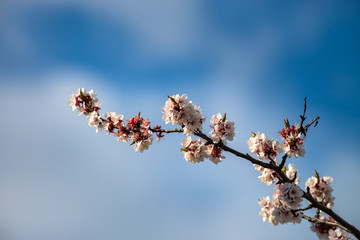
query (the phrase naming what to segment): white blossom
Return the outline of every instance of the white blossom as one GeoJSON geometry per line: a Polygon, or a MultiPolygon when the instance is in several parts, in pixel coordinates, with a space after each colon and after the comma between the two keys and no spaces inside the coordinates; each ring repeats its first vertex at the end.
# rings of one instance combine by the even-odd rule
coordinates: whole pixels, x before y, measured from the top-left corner
{"type": "Polygon", "coordinates": [[[275,217],[272,214],[274,210],[275,204],[271,201],[270,200],[269,196],[268,196],[260,199],[259,200],[259,205],[261,206],[261,210],[259,213],[259,214],[262,218],[264,222],[267,221],[272,224],[277,226],[278,222],[275,217]]]}
{"type": "Polygon", "coordinates": [[[91,89],[88,93],[84,88],[79,88],[76,92],[75,94],[70,95],[69,104],[73,111],[77,108],[79,110],[79,114],[83,114],[87,115],[94,111],[96,111],[100,109],[99,107],[100,103],[96,97],[96,93],[92,90],[91,89]]]}
{"type": "Polygon", "coordinates": [[[283,224],[291,222],[295,224],[296,223],[300,223],[302,219],[303,213],[301,212],[294,212],[290,211],[293,210],[286,204],[282,203],[279,201],[276,205],[272,213],[278,223],[283,224]]]}
{"type": "Polygon", "coordinates": [[[120,114],[116,114],[115,112],[109,112],[104,114],[103,115],[106,120],[107,118],[106,127],[107,131],[108,129],[108,134],[113,132],[115,128],[119,128],[120,126],[124,126],[124,124],[122,120],[124,116],[120,114]]]}
{"type": "Polygon", "coordinates": [[[70,94],[69,104],[72,109],[73,112],[75,109],[77,109],[78,105],[77,107],[77,99],[78,95],[76,94],[72,94],[71,96],[70,94]]]}
{"type": "Polygon", "coordinates": [[[134,146],[134,150],[137,151],[143,152],[144,150],[148,149],[151,144],[152,144],[153,138],[151,131],[147,131],[150,133],[148,133],[148,137],[147,138],[143,138],[142,140],[135,141],[134,146]]]}
{"type": "MultiPolygon", "coordinates": [[[[295,166],[294,164],[289,164],[288,167],[285,168],[285,173],[287,177],[291,180],[295,177],[295,175],[298,171],[298,170],[295,166]]],[[[299,178],[297,174],[295,181],[294,182],[297,186],[299,183],[299,178]]]]}
{"type": "Polygon", "coordinates": [[[152,132],[153,131],[149,130],[150,123],[146,118],[140,117],[140,112],[139,114],[129,120],[127,124],[126,129],[122,130],[122,126],[119,127],[119,138],[123,138],[125,137],[120,134],[127,135],[131,138],[132,142],[133,141],[131,145],[134,145],[134,150],[137,151],[143,152],[144,150],[148,149],[150,145],[151,145],[153,140],[152,132]]]}
{"type": "Polygon", "coordinates": [[[314,177],[311,177],[306,181],[305,186],[307,189],[309,186],[310,193],[314,198],[316,200],[321,203],[325,206],[329,208],[333,206],[335,197],[332,196],[332,192],[333,190],[331,186],[329,185],[332,183],[333,179],[332,177],[327,177],[329,176],[319,178],[312,176],[314,177]]]}
{"type": "Polygon", "coordinates": [[[108,112],[104,114],[103,113],[104,118],[110,120],[108,121],[112,121],[115,124],[119,122],[119,121],[123,119],[124,116],[120,114],[116,114],[115,112],[108,112]]]}
{"type": "Polygon", "coordinates": [[[222,161],[225,157],[221,155],[222,151],[222,149],[213,144],[210,144],[206,146],[206,153],[208,158],[215,164],[217,164],[222,161]]]}
{"type": "Polygon", "coordinates": [[[251,153],[256,154],[260,161],[265,159],[270,161],[271,160],[275,160],[276,156],[282,152],[282,150],[281,145],[280,145],[278,140],[275,140],[271,139],[271,140],[263,133],[258,132],[257,134],[253,134],[253,136],[248,139],[247,142],[251,153]]]}
{"type": "Polygon", "coordinates": [[[282,184],[281,185],[279,189],[281,194],[278,197],[279,199],[284,201],[291,209],[295,209],[298,208],[302,200],[302,197],[303,193],[300,188],[299,186],[298,186],[293,183],[286,182],[282,184]]]}
{"type": "Polygon", "coordinates": [[[280,133],[284,141],[285,141],[283,145],[284,147],[284,151],[290,159],[293,155],[296,158],[300,156],[301,157],[305,156],[305,151],[303,142],[305,138],[300,131],[300,125],[298,124],[295,126],[290,127],[288,122],[287,121],[288,126],[281,130],[280,133]]]}
{"type": "MultiPolygon", "coordinates": [[[[329,225],[316,222],[318,223],[311,223],[310,229],[314,232],[315,232],[318,238],[322,240],[329,240],[329,231],[332,230],[336,229],[336,227],[334,226],[329,225]]],[[[326,222],[334,222],[332,219],[332,218],[327,219],[324,215],[320,214],[319,219],[320,220],[326,222]]]]}
{"type": "Polygon", "coordinates": [[[352,240],[352,238],[348,236],[348,234],[343,231],[341,231],[338,227],[336,230],[330,229],[329,232],[329,240],[352,240]]]}
{"type": "Polygon", "coordinates": [[[163,115],[163,120],[167,123],[171,122],[172,125],[177,124],[184,128],[184,135],[188,135],[193,132],[197,130],[202,130],[202,123],[206,120],[201,114],[201,109],[197,106],[192,104],[192,102],[187,100],[187,95],[185,94],[181,95],[177,94],[178,95],[169,96],[167,101],[166,101],[165,105],[162,109],[163,115]]]}
{"type": "Polygon", "coordinates": [[[200,139],[195,140],[188,136],[187,138],[183,139],[181,145],[184,147],[179,151],[182,151],[184,155],[184,157],[187,162],[198,163],[204,161],[204,158],[206,154],[205,151],[206,149],[205,142],[201,142],[200,139]]]}
{"type": "Polygon", "coordinates": [[[299,223],[301,222],[301,218],[304,214],[300,212],[293,212],[291,211],[292,209],[288,207],[285,203],[283,203],[278,199],[273,199],[271,202],[269,196],[266,197],[264,197],[259,200],[259,205],[261,206],[261,210],[258,214],[262,217],[263,221],[267,221],[273,225],[277,225],[278,223],[283,224],[290,222],[294,223],[299,223]]]}
{"type": "Polygon", "coordinates": [[[212,132],[212,138],[215,142],[219,142],[220,140],[226,144],[226,140],[232,141],[235,134],[234,130],[235,130],[234,126],[234,122],[226,120],[226,115],[225,113],[223,117],[219,112],[217,115],[213,115],[211,120],[209,121],[214,125],[210,125],[210,127],[214,130],[210,131],[210,135],[212,132]]]}
{"type": "Polygon", "coordinates": [[[259,165],[255,164],[253,164],[255,169],[256,170],[262,173],[262,175],[257,178],[261,179],[259,180],[269,186],[270,185],[276,182],[276,179],[277,173],[271,169],[265,168],[259,165]]]}
{"type": "Polygon", "coordinates": [[[101,130],[105,130],[106,125],[105,125],[100,116],[98,112],[94,111],[90,113],[87,118],[89,126],[92,127],[96,127],[96,132],[100,131],[101,130]]]}

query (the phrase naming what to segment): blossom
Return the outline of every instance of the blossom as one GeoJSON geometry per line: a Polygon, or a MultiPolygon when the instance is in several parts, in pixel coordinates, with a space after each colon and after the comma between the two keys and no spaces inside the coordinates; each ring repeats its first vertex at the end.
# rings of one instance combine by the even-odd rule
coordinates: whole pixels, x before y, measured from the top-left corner
{"type": "Polygon", "coordinates": [[[305,138],[300,131],[300,125],[298,124],[295,126],[290,127],[289,121],[286,118],[285,123],[285,128],[282,129],[279,133],[280,133],[283,140],[285,141],[283,145],[284,147],[284,151],[290,159],[293,155],[295,158],[299,157],[303,157],[305,153],[304,145],[303,142],[305,138]]]}
{"type": "Polygon", "coordinates": [[[205,152],[206,146],[205,147],[205,142],[201,142],[200,138],[196,140],[191,138],[189,135],[187,138],[183,139],[181,144],[183,147],[183,148],[179,150],[182,151],[184,155],[184,157],[187,162],[198,163],[204,161],[204,158],[206,154],[205,152]]]}
{"type": "Polygon", "coordinates": [[[249,147],[250,152],[257,155],[260,160],[266,159],[267,160],[274,160],[278,154],[280,154],[282,151],[281,145],[280,145],[278,140],[269,139],[265,134],[258,132],[257,134],[253,133],[251,137],[247,140],[249,147]]]}
{"type": "Polygon", "coordinates": [[[118,129],[120,126],[120,125],[124,126],[124,124],[122,120],[124,116],[120,114],[116,114],[115,112],[109,112],[105,114],[103,114],[103,115],[106,120],[107,118],[106,130],[107,128],[108,133],[113,133],[116,128],[118,129]]]}
{"type": "Polygon", "coordinates": [[[278,197],[279,199],[284,201],[291,209],[296,209],[300,204],[302,200],[302,197],[303,193],[300,188],[300,187],[296,185],[293,183],[286,182],[282,184],[281,185],[279,189],[281,194],[278,197]]]}
{"type": "Polygon", "coordinates": [[[259,205],[261,206],[261,210],[259,213],[265,223],[266,219],[268,222],[274,224],[272,225],[277,225],[278,223],[278,222],[275,217],[272,214],[274,210],[275,204],[271,201],[270,200],[269,196],[259,199],[259,205]]]}
{"type": "Polygon", "coordinates": [[[152,144],[153,138],[153,137],[150,131],[147,132],[150,132],[147,137],[142,137],[142,139],[141,140],[133,141],[135,142],[134,145],[134,150],[137,151],[143,152],[144,150],[148,149],[151,144],[152,144]]]}
{"type": "Polygon", "coordinates": [[[73,111],[77,108],[79,110],[79,114],[83,114],[87,115],[94,111],[98,111],[100,109],[99,106],[100,105],[98,100],[96,97],[96,93],[92,90],[91,89],[88,93],[84,88],[79,88],[76,92],[76,93],[71,95],[69,100],[69,104],[73,111]]]}
{"type": "MultiPolygon", "coordinates": [[[[294,164],[289,164],[288,167],[284,167],[283,169],[285,173],[285,174],[291,181],[295,176],[295,175],[298,171],[298,170],[295,166],[294,164]]],[[[296,178],[294,182],[297,186],[299,183],[299,179],[297,175],[296,174],[296,178]]]]}
{"type": "Polygon", "coordinates": [[[271,202],[269,197],[267,196],[268,197],[264,197],[259,200],[259,205],[261,206],[261,210],[258,214],[262,217],[263,221],[267,221],[266,220],[274,225],[277,225],[278,223],[282,224],[290,222],[294,223],[299,223],[301,222],[301,218],[304,214],[301,212],[295,212],[284,203],[278,199],[274,198],[271,202]]]}
{"type": "Polygon", "coordinates": [[[321,203],[325,206],[329,208],[334,205],[334,201],[335,197],[332,196],[332,192],[333,190],[331,186],[330,187],[331,182],[332,184],[333,178],[328,176],[322,177],[320,178],[316,171],[316,176],[311,177],[307,180],[305,184],[306,188],[309,188],[309,191],[312,196],[316,200],[321,203]]]}
{"type": "Polygon", "coordinates": [[[127,143],[130,141],[129,138],[130,131],[125,125],[125,121],[124,123],[123,118],[124,116],[120,114],[116,114],[115,112],[109,112],[105,114],[103,114],[103,115],[106,120],[107,120],[106,127],[108,134],[113,132],[114,136],[118,137],[117,141],[123,141],[127,143]]]}
{"type": "Polygon", "coordinates": [[[131,139],[133,141],[131,145],[134,145],[134,150],[137,151],[143,152],[144,150],[150,148],[148,147],[152,144],[153,138],[152,133],[149,129],[150,125],[150,122],[145,118],[140,117],[140,112],[139,114],[129,120],[128,121],[126,128],[123,127],[121,131],[123,132],[123,136],[119,136],[119,138],[123,139],[124,135],[128,135],[131,139]]]}
{"type": "Polygon", "coordinates": [[[101,118],[98,112],[94,111],[90,113],[87,118],[89,126],[92,127],[96,127],[96,132],[98,132],[100,130],[105,130],[106,126],[106,125],[101,118]]]}
{"type": "Polygon", "coordinates": [[[234,130],[235,130],[234,126],[234,122],[226,120],[226,112],[222,117],[220,113],[216,114],[218,115],[213,115],[211,120],[209,121],[214,125],[210,125],[210,127],[214,130],[210,131],[210,135],[212,132],[212,138],[215,142],[219,142],[220,140],[226,144],[226,140],[232,141],[235,134],[234,130]]]}
{"type": "Polygon", "coordinates": [[[351,240],[352,238],[348,236],[348,234],[342,231],[338,228],[336,230],[332,229],[329,230],[329,240],[351,240]]]}
{"type": "Polygon", "coordinates": [[[192,102],[187,100],[187,95],[185,94],[181,95],[177,94],[178,95],[169,96],[167,101],[166,101],[165,105],[162,109],[163,115],[163,120],[167,123],[171,122],[172,125],[177,124],[184,128],[184,135],[188,135],[193,132],[197,130],[202,130],[202,124],[206,118],[202,117],[200,107],[192,104],[192,102]]]}
{"type": "Polygon", "coordinates": [[[207,156],[213,163],[217,164],[222,161],[225,157],[221,155],[222,151],[222,149],[217,146],[213,144],[210,144],[206,146],[206,151],[207,156]]]}
{"type": "Polygon", "coordinates": [[[273,211],[272,214],[275,218],[278,223],[283,224],[290,222],[294,223],[300,223],[302,219],[303,213],[301,212],[294,212],[288,205],[283,203],[282,203],[279,199],[277,203],[276,203],[273,211]]]}
{"type": "Polygon", "coordinates": [[[265,183],[266,185],[270,185],[276,182],[276,178],[278,174],[274,171],[271,169],[265,168],[259,165],[255,164],[253,164],[255,169],[256,170],[262,173],[262,175],[257,178],[259,178],[261,182],[265,183]]]}
{"type": "MultiPolygon", "coordinates": [[[[317,222],[311,224],[310,229],[314,232],[315,232],[319,239],[326,240],[330,239],[329,238],[329,231],[332,230],[337,229],[335,228],[337,227],[326,224],[317,222]]],[[[330,216],[328,220],[324,215],[320,215],[319,218],[319,220],[326,222],[334,222],[334,221],[330,216]]]]}

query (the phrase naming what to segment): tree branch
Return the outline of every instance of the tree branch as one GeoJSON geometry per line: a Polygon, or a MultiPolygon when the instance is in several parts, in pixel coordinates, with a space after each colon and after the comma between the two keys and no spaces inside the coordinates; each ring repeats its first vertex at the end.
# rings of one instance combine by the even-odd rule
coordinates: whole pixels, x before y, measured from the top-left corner
{"type": "Polygon", "coordinates": [[[149,128],[149,130],[153,132],[168,133],[172,133],[179,132],[177,133],[183,132],[183,129],[175,129],[177,128],[173,129],[166,129],[168,130],[164,129],[159,129],[149,128]]]}
{"type": "Polygon", "coordinates": [[[327,225],[337,227],[343,229],[343,230],[351,233],[348,229],[339,224],[335,222],[330,222],[321,220],[317,218],[312,218],[308,216],[304,215],[303,214],[302,218],[308,220],[310,222],[314,223],[318,223],[327,225]]]}
{"type": "Polygon", "coordinates": [[[303,124],[306,118],[305,115],[307,107],[307,104],[306,99],[307,99],[305,96],[304,101],[304,106],[303,115],[300,115],[301,120],[300,127],[300,132],[302,132],[306,137],[306,132],[304,128],[303,129],[303,124]]]}
{"type": "MultiPolygon", "coordinates": [[[[207,144],[213,144],[220,148],[237,156],[241,158],[245,159],[249,161],[253,164],[259,165],[265,168],[275,171],[278,175],[279,180],[277,184],[287,182],[291,183],[296,179],[296,174],[294,179],[289,179],[284,172],[282,168],[285,164],[287,157],[286,153],[283,157],[280,165],[277,166],[274,162],[267,163],[256,159],[247,154],[242,153],[227,146],[221,141],[216,143],[209,137],[205,134],[198,130],[193,134],[207,141],[207,144]]],[[[321,223],[330,225],[338,227],[352,234],[357,238],[360,239],[360,231],[342,218],[331,209],[326,207],[321,203],[317,201],[312,197],[310,193],[302,190],[303,193],[302,197],[308,200],[310,204],[307,208],[296,210],[294,211],[303,211],[307,210],[311,208],[317,208],[317,214],[314,216],[318,217],[320,211],[325,213],[334,219],[337,223],[326,222],[322,221],[317,218],[312,218],[307,216],[303,216],[303,218],[311,222],[321,223]]],[[[300,131],[305,135],[311,125],[315,123],[315,128],[320,118],[319,116],[314,119],[308,124],[304,128],[303,125],[306,118],[305,116],[307,105],[305,97],[304,102],[304,110],[302,115],[300,115],[301,120],[300,127],[300,131]]],[[[159,128],[149,128],[152,132],[163,133],[172,133],[176,132],[179,133],[185,131],[182,129],[169,129],[167,130],[159,128]]],[[[102,118],[100,119],[105,122],[110,122],[106,119],[102,118]]]]}
{"type": "Polygon", "coordinates": [[[317,117],[310,122],[310,123],[305,126],[304,131],[307,132],[309,127],[314,123],[315,123],[314,127],[316,127],[318,123],[318,121],[320,118],[320,116],[317,116],[317,117]]]}

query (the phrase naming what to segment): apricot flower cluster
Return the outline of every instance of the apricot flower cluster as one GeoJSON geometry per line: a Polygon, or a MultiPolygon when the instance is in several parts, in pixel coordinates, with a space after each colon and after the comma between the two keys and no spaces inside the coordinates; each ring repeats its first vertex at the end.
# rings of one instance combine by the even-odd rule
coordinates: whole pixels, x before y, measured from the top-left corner
{"type": "Polygon", "coordinates": [[[232,141],[235,135],[235,123],[227,120],[227,115],[219,113],[211,116],[209,136],[202,132],[205,119],[199,107],[188,100],[187,94],[169,96],[162,108],[162,119],[167,123],[181,127],[174,129],[164,129],[158,125],[152,128],[148,119],[141,117],[140,113],[125,121],[123,115],[115,112],[108,112],[102,115],[99,114],[100,104],[93,90],[87,91],[82,88],[70,96],[69,104],[73,111],[78,110],[80,115],[85,115],[89,125],[99,131],[103,131],[116,137],[118,141],[129,143],[134,146],[134,150],[141,152],[149,148],[153,141],[153,133],[160,139],[163,138],[165,133],[182,133],[186,136],[182,141],[180,150],[184,155],[185,161],[193,163],[199,163],[207,159],[216,164],[221,162],[225,158],[222,154],[226,151],[251,162],[256,170],[261,173],[259,180],[267,185],[275,184],[272,200],[269,196],[258,199],[261,210],[259,214],[263,220],[275,225],[289,223],[300,223],[303,218],[311,222],[311,230],[315,232],[319,239],[327,239],[331,240],[340,239],[346,240],[351,239],[343,230],[350,232],[360,240],[360,231],[333,212],[331,208],[334,204],[333,190],[330,185],[333,180],[330,176],[322,177],[315,171],[315,176],[308,178],[305,184],[305,190],[301,189],[299,183],[298,169],[291,163],[285,166],[287,159],[293,157],[303,157],[305,153],[304,141],[306,132],[311,125],[316,122],[315,127],[319,118],[315,118],[312,122],[304,126],[306,106],[306,97],[303,113],[300,124],[290,125],[288,118],[284,120],[285,127],[279,131],[282,141],[272,139],[260,132],[253,133],[247,141],[250,153],[254,154],[255,158],[235,150],[227,146],[228,141],[232,141]],[[311,209],[317,209],[314,217],[307,216],[304,212],[311,209]],[[304,199],[308,200],[308,206],[302,206],[304,199]]]}

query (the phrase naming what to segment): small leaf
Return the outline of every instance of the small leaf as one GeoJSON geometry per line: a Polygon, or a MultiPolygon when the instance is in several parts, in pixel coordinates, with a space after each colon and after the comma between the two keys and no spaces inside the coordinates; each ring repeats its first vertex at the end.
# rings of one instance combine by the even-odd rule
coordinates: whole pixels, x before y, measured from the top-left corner
{"type": "Polygon", "coordinates": [[[80,97],[83,101],[84,95],[81,89],[80,90],[80,97]]]}
{"type": "Polygon", "coordinates": [[[290,126],[288,118],[287,118],[285,119],[284,120],[284,124],[286,128],[289,128],[290,126]]]}
{"type": "Polygon", "coordinates": [[[188,150],[188,148],[183,148],[179,150],[182,151],[187,152],[188,150]]]}
{"type": "Polygon", "coordinates": [[[168,97],[174,104],[178,104],[177,103],[173,97],[169,96],[168,97]]]}
{"type": "Polygon", "coordinates": [[[222,119],[222,122],[225,122],[226,120],[226,113],[225,113],[222,119]]]}
{"type": "Polygon", "coordinates": [[[317,171],[315,169],[315,176],[318,182],[320,182],[320,177],[317,171]]]}

